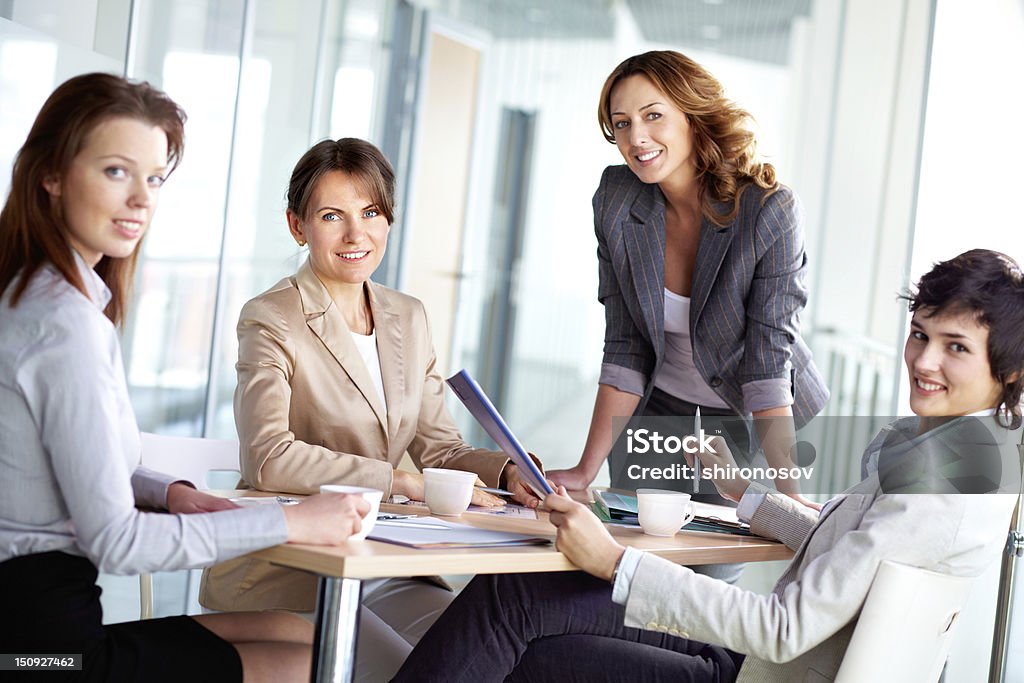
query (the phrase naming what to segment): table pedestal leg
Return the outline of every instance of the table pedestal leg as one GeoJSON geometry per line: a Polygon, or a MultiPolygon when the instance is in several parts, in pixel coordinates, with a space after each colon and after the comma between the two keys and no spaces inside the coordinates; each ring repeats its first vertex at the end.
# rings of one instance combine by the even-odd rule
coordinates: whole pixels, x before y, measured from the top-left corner
{"type": "Polygon", "coordinates": [[[321,576],[319,580],[316,631],[313,649],[313,663],[311,681],[315,683],[351,683],[354,678],[356,644],[361,586],[361,580],[321,576]]]}
{"type": "Polygon", "coordinates": [[[1005,676],[1009,646],[1010,622],[1013,610],[1013,596],[1017,561],[1024,551],[1024,518],[1021,514],[1021,503],[1019,498],[1013,513],[1007,544],[1002,561],[997,600],[992,653],[990,661],[989,676],[990,683],[1000,683],[1005,680],[1005,676]]]}

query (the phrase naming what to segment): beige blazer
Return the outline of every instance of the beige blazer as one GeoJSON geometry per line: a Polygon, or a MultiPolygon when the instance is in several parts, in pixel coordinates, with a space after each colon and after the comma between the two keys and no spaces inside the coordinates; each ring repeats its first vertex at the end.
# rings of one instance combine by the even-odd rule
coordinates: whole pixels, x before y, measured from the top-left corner
{"type": "MultiPolygon", "coordinates": [[[[317,493],[321,484],[340,483],[378,488],[390,495],[394,469],[407,451],[417,467],[442,467],[476,472],[488,486],[497,486],[508,459],[504,454],[473,448],[463,441],[445,405],[443,379],[438,372],[427,317],[421,301],[372,282],[367,282],[387,406],[383,405],[341,313],[307,262],[295,275],[284,279],[243,306],[237,328],[239,343],[234,411],[240,442],[240,460],[243,482],[257,489],[302,494],[317,493]]],[[[242,557],[205,571],[199,600],[205,607],[221,610],[270,609],[313,610],[317,577],[242,557]]]]}
{"type": "MultiPolygon", "coordinates": [[[[832,501],[820,515],[789,498],[775,494],[767,495],[750,521],[753,532],[781,540],[797,552],[770,595],[756,594],[695,573],[657,557],[643,556],[631,583],[624,624],[719,644],[746,655],[737,683],[776,683],[833,681],[880,562],[885,559],[953,575],[976,576],[997,560],[1005,543],[1009,520],[1018,495],[995,494],[891,494],[882,492],[877,472],[832,501]]],[[[996,447],[1019,463],[1014,454],[1019,433],[996,428],[995,440],[980,445],[996,447]]],[[[1019,471],[1010,472],[1019,491],[1019,471]]]]}

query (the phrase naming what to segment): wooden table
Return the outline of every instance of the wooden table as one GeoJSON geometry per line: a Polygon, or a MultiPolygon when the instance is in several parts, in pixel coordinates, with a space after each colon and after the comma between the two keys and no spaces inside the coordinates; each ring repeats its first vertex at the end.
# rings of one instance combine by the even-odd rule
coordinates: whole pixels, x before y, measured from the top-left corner
{"type": "MultiPolygon", "coordinates": [[[[492,574],[578,570],[553,545],[479,549],[416,549],[375,541],[356,541],[333,547],[286,544],[258,551],[250,555],[283,566],[317,573],[320,577],[317,605],[317,623],[312,680],[316,682],[350,682],[353,678],[361,584],[363,579],[451,574],[492,574]]],[[[639,529],[611,525],[607,528],[620,543],[655,554],[676,563],[690,565],[791,559],[793,553],[783,544],[764,539],[720,534],[682,531],[672,538],[646,537],[639,529]]],[[[478,527],[555,538],[555,528],[547,519],[547,513],[539,512],[536,521],[467,513],[458,518],[445,518],[478,527]]],[[[426,507],[383,504],[381,511],[428,515],[426,507]]]]}

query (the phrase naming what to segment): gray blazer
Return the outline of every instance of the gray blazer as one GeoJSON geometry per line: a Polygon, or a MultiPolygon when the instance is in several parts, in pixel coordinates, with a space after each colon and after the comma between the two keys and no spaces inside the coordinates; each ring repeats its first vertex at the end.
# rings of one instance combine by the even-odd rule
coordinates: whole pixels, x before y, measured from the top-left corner
{"type": "MultiPolygon", "coordinates": [[[[633,577],[626,606],[625,625],[720,644],[747,655],[737,679],[738,683],[808,681],[832,681],[841,662],[880,561],[889,560],[957,576],[977,576],[998,559],[1005,543],[1008,525],[1017,495],[888,494],[880,490],[877,472],[831,501],[820,515],[786,496],[769,492],[750,520],[751,529],[759,535],[779,539],[797,552],[769,595],[757,594],[696,573],[650,554],[642,558],[633,577]]],[[[997,449],[1008,462],[1014,461],[1019,433],[997,428],[985,433],[969,423],[960,434],[939,434],[937,449],[997,449]]],[[[1020,491],[1019,469],[1008,473],[1007,490],[1020,491]]],[[[869,451],[888,435],[884,430],[869,447],[869,451]]],[[[754,490],[767,491],[753,483],[754,490]]]]}
{"type": "MultiPolygon", "coordinates": [[[[791,403],[798,428],[820,411],[830,395],[800,334],[800,313],[808,299],[804,282],[808,262],[804,251],[801,213],[797,197],[784,185],[766,199],[764,190],[752,185],[743,193],[735,221],[721,229],[706,219],[702,222],[691,295],[690,328],[695,363],[703,379],[739,415],[791,403]]],[[[636,413],[641,413],[653,387],[653,380],[664,359],[664,292],[665,200],[657,184],[643,184],[627,166],[608,166],[593,200],[599,264],[599,298],[607,313],[604,356],[600,382],[644,397],[636,413]]]]}

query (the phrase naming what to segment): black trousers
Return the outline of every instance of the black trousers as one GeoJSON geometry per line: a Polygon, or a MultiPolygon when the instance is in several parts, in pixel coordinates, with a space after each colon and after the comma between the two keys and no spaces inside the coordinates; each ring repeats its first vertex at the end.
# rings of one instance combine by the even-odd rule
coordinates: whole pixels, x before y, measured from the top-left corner
{"type": "Polygon", "coordinates": [[[183,616],[107,625],[102,625],[101,590],[96,584],[97,570],[88,559],[57,551],[20,556],[0,563],[0,601],[5,615],[0,622],[0,652],[8,654],[82,654],[82,671],[3,672],[3,680],[75,681],[118,682],[185,681],[242,682],[241,660],[234,647],[189,617],[183,616]]]}
{"type": "Polygon", "coordinates": [[[726,648],[652,631],[624,627],[624,608],[612,602],[610,584],[582,572],[557,573],[476,576],[416,646],[393,681],[413,683],[468,683],[557,681],[561,682],[596,682],[677,681],[681,683],[734,683],[744,656],[726,648]]]}

